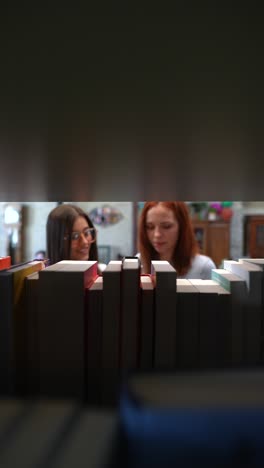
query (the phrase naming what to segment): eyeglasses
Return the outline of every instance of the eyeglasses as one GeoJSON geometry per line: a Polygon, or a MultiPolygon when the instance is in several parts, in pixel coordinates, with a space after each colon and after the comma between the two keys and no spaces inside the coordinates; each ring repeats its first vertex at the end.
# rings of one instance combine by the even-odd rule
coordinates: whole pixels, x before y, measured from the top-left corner
{"type": "Polygon", "coordinates": [[[89,243],[91,243],[95,242],[96,238],[96,229],[94,228],[85,228],[84,230],[80,232],[78,231],[74,231],[70,234],[67,234],[64,238],[64,240],[71,239],[71,241],[78,241],[82,235],[87,239],[89,240],[89,243]]]}

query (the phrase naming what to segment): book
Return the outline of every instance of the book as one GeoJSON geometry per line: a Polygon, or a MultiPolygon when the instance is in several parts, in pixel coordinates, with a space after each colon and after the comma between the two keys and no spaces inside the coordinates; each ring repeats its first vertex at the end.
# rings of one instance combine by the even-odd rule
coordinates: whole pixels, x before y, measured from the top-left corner
{"type": "Polygon", "coordinates": [[[34,272],[39,271],[44,267],[42,261],[32,261],[17,265],[13,265],[8,269],[0,271],[0,367],[1,373],[0,388],[0,392],[5,395],[14,394],[25,396],[27,392],[27,328],[28,324],[27,319],[27,311],[25,299],[25,277],[34,272]]]}
{"type": "Polygon", "coordinates": [[[39,272],[35,272],[25,277],[25,289],[27,317],[27,352],[28,356],[27,365],[27,395],[30,397],[34,397],[38,395],[39,391],[39,362],[38,327],[38,322],[39,290],[39,272]]]}
{"type": "Polygon", "coordinates": [[[141,295],[140,306],[140,341],[139,368],[143,370],[148,370],[153,368],[154,346],[154,288],[151,277],[148,275],[140,275],[140,291],[141,295]]]}
{"type": "Polygon", "coordinates": [[[177,303],[176,346],[176,368],[192,368],[198,366],[199,358],[199,293],[197,289],[189,280],[177,278],[177,303]]]}
{"type": "Polygon", "coordinates": [[[247,262],[255,264],[261,268],[263,272],[262,281],[262,304],[261,323],[261,361],[263,364],[264,360],[264,258],[239,258],[238,261],[241,262],[247,262]]]}
{"type": "Polygon", "coordinates": [[[238,262],[247,262],[255,264],[261,266],[263,269],[264,265],[264,258],[255,258],[245,257],[241,257],[243,258],[238,258],[238,262]]]}
{"type": "Polygon", "coordinates": [[[39,387],[40,395],[44,397],[76,398],[81,400],[85,399],[85,347],[84,343],[85,329],[85,290],[97,279],[97,261],[61,261],[40,271],[39,278],[38,334],[39,352],[39,387]]]}
{"type": "Polygon", "coordinates": [[[156,369],[173,369],[175,365],[176,328],[176,280],[177,276],[176,271],[167,261],[151,261],[151,275],[153,283],[155,287],[154,291],[155,299],[154,352],[154,365],[156,369]]]}
{"type": "Polygon", "coordinates": [[[90,287],[86,289],[85,321],[85,371],[86,375],[85,392],[85,399],[88,404],[100,405],[101,401],[101,384],[102,352],[102,326],[103,304],[103,276],[99,276],[90,287]]]}
{"type": "Polygon", "coordinates": [[[121,304],[120,327],[120,336],[121,340],[120,347],[120,367],[123,371],[135,369],[138,367],[139,361],[139,342],[140,338],[139,333],[139,311],[140,289],[140,281],[141,263],[139,257],[124,257],[122,261],[121,278],[121,304]]]}
{"type": "MultiPolygon", "coordinates": [[[[262,272],[264,272],[264,258],[240,258],[238,259],[239,263],[248,263],[256,265],[262,269],[262,272]]],[[[263,273],[262,280],[262,323],[264,319],[264,275],[263,273]]]]}
{"type": "Polygon", "coordinates": [[[261,267],[252,263],[240,261],[228,260],[224,260],[224,268],[230,271],[243,279],[246,283],[248,292],[244,311],[244,332],[245,354],[245,364],[252,365],[256,365],[260,363],[261,357],[261,336],[262,314],[262,289],[263,273],[261,267]]]}
{"type": "Polygon", "coordinates": [[[212,368],[223,367],[230,365],[231,359],[231,294],[223,288],[216,282],[212,280],[193,279],[189,281],[199,290],[199,366],[202,368],[212,368]]]}
{"type": "Polygon", "coordinates": [[[0,257],[0,270],[9,268],[11,265],[11,256],[3,256],[5,257],[0,257]]]}
{"type": "Polygon", "coordinates": [[[232,362],[235,365],[243,365],[245,357],[244,342],[244,337],[245,333],[244,326],[244,310],[247,299],[247,289],[246,282],[240,277],[224,269],[212,269],[212,279],[218,282],[224,288],[231,293],[231,318],[232,362]]]}
{"type": "Polygon", "coordinates": [[[103,272],[103,312],[102,335],[102,403],[110,406],[117,403],[120,373],[119,375],[120,355],[120,318],[121,296],[121,278],[122,260],[111,260],[103,272]]]}
{"type": "Polygon", "coordinates": [[[0,371],[1,375],[0,384],[0,394],[5,395],[11,395],[15,393],[15,371],[14,328],[14,315],[13,294],[14,296],[13,287],[14,289],[12,274],[7,272],[5,269],[0,272],[0,371]]]}
{"type": "MultiPolygon", "coordinates": [[[[264,361],[264,275],[263,273],[262,284],[262,302],[261,323],[261,334],[260,353],[260,360],[262,364],[264,361]]],[[[258,266],[264,271],[264,259],[262,258],[239,258],[239,262],[245,262],[252,263],[258,266]]]]}

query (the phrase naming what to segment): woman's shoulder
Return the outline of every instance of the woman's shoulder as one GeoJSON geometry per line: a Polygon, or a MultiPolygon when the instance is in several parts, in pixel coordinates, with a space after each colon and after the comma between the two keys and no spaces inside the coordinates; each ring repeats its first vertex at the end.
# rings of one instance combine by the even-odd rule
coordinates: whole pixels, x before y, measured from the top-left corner
{"type": "Polygon", "coordinates": [[[203,254],[196,254],[193,260],[192,264],[194,267],[194,265],[207,266],[211,268],[216,268],[216,266],[212,259],[210,257],[203,254]]]}
{"type": "Polygon", "coordinates": [[[208,256],[201,254],[197,254],[194,260],[193,266],[197,273],[199,272],[199,274],[198,278],[205,279],[211,279],[211,270],[216,267],[216,266],[212,259],[208,256]]]}
{"type": "Polygon", "coordinates": [[[212,259],[209,257],[205,255],[201,254],[196,254],[193,259],[192,262],[191,267],[187,273],[184,277],[188,279],[210,279],[211,277],[211,270],[216,267],[212,259]]]}

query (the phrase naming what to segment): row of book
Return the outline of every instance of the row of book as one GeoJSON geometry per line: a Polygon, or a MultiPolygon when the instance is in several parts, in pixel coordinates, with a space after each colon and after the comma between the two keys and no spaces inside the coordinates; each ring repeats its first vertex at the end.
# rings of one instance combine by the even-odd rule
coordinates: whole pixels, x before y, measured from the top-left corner
{"type": "Polygon", "coordinates": [[[94,404],[113,404],[117,399],[120,382],[133,370],[146,370],[205,369],[262,365],[263,359],[264,259],[254,259],[224,260],[224,269],[213,269],[211,280],[189,280],[177,278],[176,270],[166,261],[152,261],[151,275],[142,275],[139,258],[126,257],[121,261],[110,261],[102,275],[98,276],[97,261],[63,261],[47,267],[42,261],[29,262],[0,270],[0,341],[1,391],[2,395],[39,395],[55,397],[71,397],[83,399],[94,404]]]}
{"type": "Polygon", "coordinates": [[[1,394],[8,395],[21,394],[25,393],[25,389],[26,379],[25,375],[28,371],[27,358],[28,360],[28,339],[32,338],[28,330],[30,322],[28,316],[28,306],[26,294],[26,284],[25,280],[27,276],[46,267],[43,262],[39,261],[26,262],[21,264],[11,266],[7,259],[7,266],[0,270],[0,370],[1,374],[0,387],[1,394]]]}

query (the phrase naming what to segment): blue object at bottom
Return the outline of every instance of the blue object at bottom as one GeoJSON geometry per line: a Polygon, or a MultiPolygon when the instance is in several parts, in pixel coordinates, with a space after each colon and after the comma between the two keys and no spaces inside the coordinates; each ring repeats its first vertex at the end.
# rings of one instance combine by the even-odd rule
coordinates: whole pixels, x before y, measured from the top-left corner
{"type": "Polygon", "coordinates": [[[204,468],[209,467],[264,467],[264,408],[255,407],[239,408],[220,407],[222,408],[152,408],[133,400],[127,392],[123,392],[120,401],[120,416],[123,438],[129,467],[169,467],[174,466],[187,468],[200,466],[204,468]]]}

